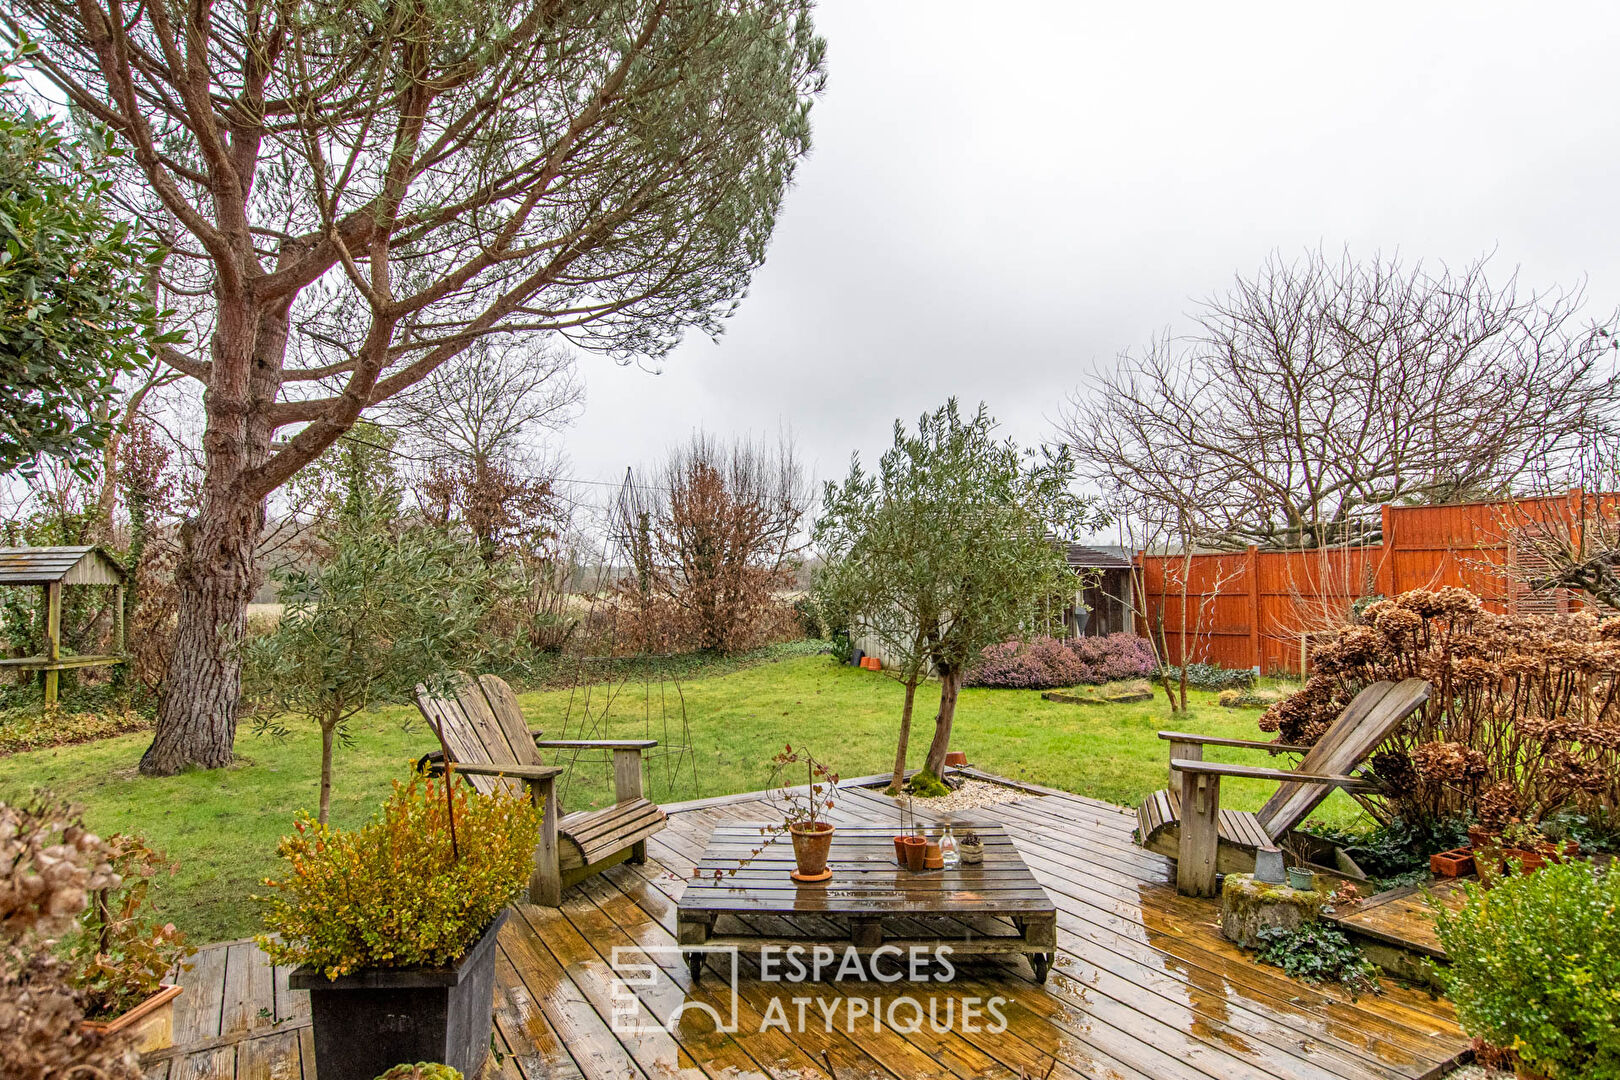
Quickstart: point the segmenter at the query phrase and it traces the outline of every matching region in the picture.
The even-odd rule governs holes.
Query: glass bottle
[[[947,824],[943,829],[939,842],[943,864],[943,868],[948,870],[957,868],[960,863],[960,857],[956,840],[951,827]]]

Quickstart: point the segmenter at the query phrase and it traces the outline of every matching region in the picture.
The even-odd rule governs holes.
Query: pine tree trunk
[[[941,698],[934,736],[923,769],[936,777],[943,776],[945,758],[950,746],[953,720],[962,676],[961,671],[950,665],[939,665],[941,686]]]
[[[178,601],[177,625],[154,740],[139,765],[146,775],[172,775],[191,765],[214,769],[231,763],[241,689],[241,664],[237,649],[245,624],[246,608],[258,584],[254,550],[263,520],[263,505],[225,504],[209,500],[198,517],[183,525],[176,574]]]
[[[890,791],[897,795],[902,791],[905,779],[904,774],[909,742],[917,680],[914,676],[906,682],[904,703],[896,756]]]
[[[214,769],[231,763],[240,698],[241,668],[238,646],[245,626],[246,608],[258,586],[256,544],[266,516],[263,497],[246,494],[250,472],[269,459],[274,428],[266,413],[276,397],[287,336],[287,309],[256,312],[241,301],[219,306],[220,322],[211,342],[212,374],[203,400],[209,419],[203,436],[204,478],[198,511],[180,529],[180,550],[175,571],[178,610],[174,643],[167,670],[154,740],[140,762],[141,773],[169,776],[191,765]]]

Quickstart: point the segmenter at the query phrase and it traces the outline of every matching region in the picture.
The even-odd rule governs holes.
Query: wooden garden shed
[[[0,658],[0,670],[43,671],[45,704],[54,704],[58,696],[59,672],[65,669],[119,664],[125,661],[124,597],[128,579],[124,568],[101,548],[93,546],[0,548],[0,586],[36,586],[45,590],[47,651],[44,655],[16,658]],[[66,656],[61,655],[62,590],[64,586],[97,585],[114,586],[114,653]]]

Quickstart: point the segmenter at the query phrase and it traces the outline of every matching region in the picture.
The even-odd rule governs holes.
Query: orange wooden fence
[[[1590,514],[1594,498],[1608,515],[1615,514],[1620,495],[1584,496],[1578,490],[1566,496],[1442,506],[1382,507],[1382,544],[1306,551],[1259,551],[1181,556],[1138,556],[1145,612],[1138,614],[1138,632],[1158,635],[1161,619],[1170,663],[1180,663],[1183,649],[1191,660],[1274,673],[1301,671],[1305,637],[1346,624],[1353,604],[1362,597],[1392,596],[1412,589],[1462,586],[1480,596],[1492,610],[1567,612],[1580,604],[1566,589],[1533,594],[1512,579],[1512,565],[1526,556],[1515,541],[1515,531],[1529,521],[1574,521],[1584,501]],[[1188,579],[1185,600],[1182,588],[1183,571]]]

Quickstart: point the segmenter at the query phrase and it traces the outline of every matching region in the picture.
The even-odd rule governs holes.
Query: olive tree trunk
[[[924,764],[924,770],[936,777],[943,776],[946,755],[950,747],[952,728],[963,672],[954,665],[940,664],[941,700],[933,739]]]
[[[905,682],[905,694],[895,762],[890,790],[893,794],[898,795],[902,792],[905,780],[904,776],[912,721],[914,702],[918,681],[917,677],[913,676]]]

